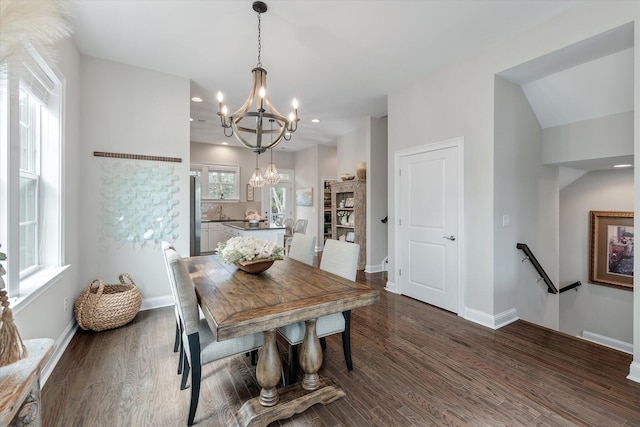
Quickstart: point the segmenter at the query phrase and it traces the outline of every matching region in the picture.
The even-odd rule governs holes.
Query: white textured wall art
[[[157,244],[164,240],[171,242],[178,238],[178,214],[176,194],[179,190],[173,166],[158,164],[135,164],[127,162],[102,164],[103,174],[101,178],[102,183],[101,192],[103,199],[102,222],[102,246],[129,244],[143,246]]]

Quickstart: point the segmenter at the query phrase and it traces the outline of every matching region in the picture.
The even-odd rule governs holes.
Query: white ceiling
[[[335,144],[336,137],[362,127],[365,117],[381,117],[387,114],[387,94],[395,87],[406,85],[439,68],[479,52],[504,39],[524,31],[577,5],[582,1],[507,0],[477,1],[346,1],[293,1],[274,0],[267,2],[270,10],[262,16],[262,64],[267,71],[271,99],[284,114],[294,96],[299,100],[301,121],[292,141],[279,145],[293,151],[318,143]],[[202,97],[206,101],[192,106],[192,141],[215,143],[234,140],[224,137],[215,112],[214,95],[220,89],[231,112],[240,106],[248,95],[251,69],[257,64],[257,14],[251,9],[252,1],[140,1],[93,1],[77,1],[74,7],[72,19],[77,45],[83,54],[190,78],[192,82],[192,94]],[[322,120],[318,125],[310,122],[314,117]]]

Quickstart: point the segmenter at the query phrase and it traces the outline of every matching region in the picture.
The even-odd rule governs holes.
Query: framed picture
[[[345,204],[344,207],[351,208],[355,207],[354,206],[354,198],[350,197],[345,200]]]
[[[296,189],[295,200],[297,206],[313,206],[312,188],[304,188],[300,189]]]
[[[355,236],[353,231],[347,232],[345,240],[348,242],[354,242],[354,240]]]
[[[634,243],[634,212],[621,212],[591,211],[591,242],[590,261],[589,282],[633,290],[633,265]]]
[[[247,184],[246,195],[246,200],[249,201],[254,201],[254,187],[253,187],[249,184]]]

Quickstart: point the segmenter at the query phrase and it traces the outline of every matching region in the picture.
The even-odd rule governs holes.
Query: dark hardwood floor
[[[347,397],[326,406],[316,405],[304,413],[274,424],[281,426],[532,426],[640,426],[640,384],[626,379],[632,359],[630,355],[520,321],[494,331],[464,320],[456,315],[406,297],[385,292],[383,274],[359,274],[357,279],[382,290],[380,304],[353,311],[352,338],[354,371],[348,372],[344,363],[339,335],[328,337],[322,374],[334,379],[347,392]],[[174,314],[172,307],[140,312],[133,323],[119,329],[97,333],[78,331],[42,391],[44,426],[186,426],[189,390],[180,391],[176,372],[178,356],[173,351]],[[248,399],[259,394],[254,368],[246,356],[237,356],[205,366],[196,423],[205,426],[219,426]]]

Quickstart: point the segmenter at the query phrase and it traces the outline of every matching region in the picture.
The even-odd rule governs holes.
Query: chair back
[[[359,244],[330,239],[326,241],[324,247],[319,268],[326,271],[330,272],[350,280],[355,280],[357,272],[357,265],[360,248]]]
[[[293,219],[291,218],[286,218],[283,223],[283,225],[285,228],[285,236],[292,236],[293,232],[292,231],[293,223]]]
[[[199,318],[198,304],[194,286],[189,274],[188,270],[184,262],[175,251],[169,250],[167,256],[176,287],[177,304],[181,315],[185,336],[198,332]]]
[[[169,279],[170,285],[171,290],[174,301],[177,305],[177,298],[176,294],[175,281],[173,278],[173,273],[171,270],[168,257],[169,253],[173,252],[179,257],[180,257],[174,247],[169,243],[165,241],[161,242],[162,249],[165,265]]]
[[[315,250],[316,238],[317,237],[299,233],[295,233],[293,236],[288,253],[289,257],[309,265],[313,265]]]
[[[308,222],[308,220],[306,219],[300,219],[296,220],[294,225],[292,231],[293,234],[298,233],[305,234]]]

